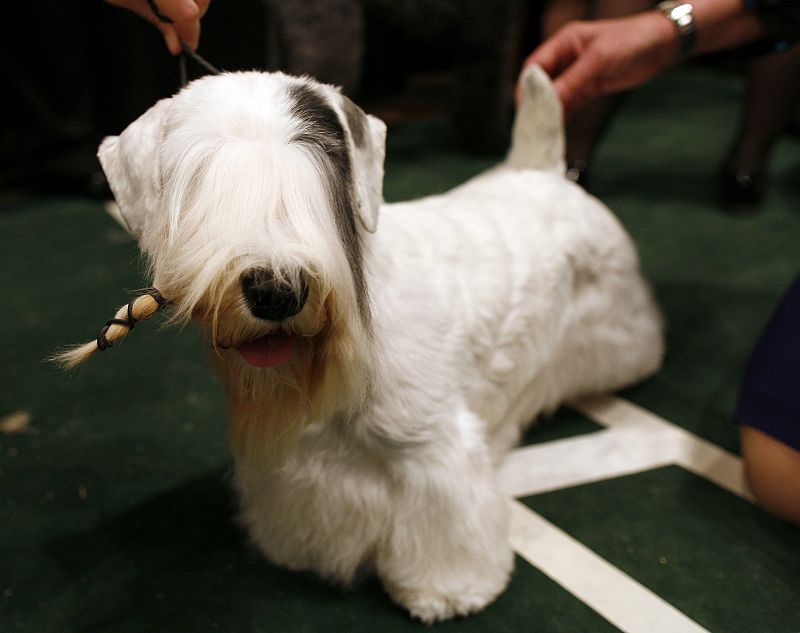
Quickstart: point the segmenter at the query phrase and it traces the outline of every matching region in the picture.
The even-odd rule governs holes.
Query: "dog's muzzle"
[[[308,284],[305,278],[302,279],[302,285],[299,293],[294,290],[291,285],[276,279],[271,270],[264,268],[255,268],[243,273],[240,279],[243,296],[248,308],[253,316],[261,320],[282,321],[298,314],[304,306],[308,297]]]

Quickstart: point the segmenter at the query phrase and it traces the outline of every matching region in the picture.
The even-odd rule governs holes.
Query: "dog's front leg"
[[[410,611],[413,616],[428,623],[479,611],[492,602],[506,586],[513,564],[508,532],[508,500],[497,488],[485,443],[482,438],[463,436],[429,444],[398,460],[393,469],[400,493],[395,502],[391,532],[377,553],[377,571],[392,599]],[[472,414],[461,413],[458,426],[464,431],[464,416],[469,417],[468,426],[474,429],[480,427]]]

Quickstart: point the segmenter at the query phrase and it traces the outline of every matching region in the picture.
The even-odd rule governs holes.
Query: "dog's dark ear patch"
[[[345,136],[345,130],[337,114],[321,93],[312,86],[304,84],[294,84],[288,91],[292,103],[291,114],[302,123],[303,130],[295,135],[291,142],[305,145],[323,154],[328,159],[323,162],[328,172],[326,184],[328,188],[338,233],[349,262],[354,281],[357,303],[365,325],[370,322],[370,312],[364,271],[362,250],[359,232],[357,227],[352,163]]]
[[[358,147],[363,147],[366,139],[367,125],[366,116],[360,108],[348,98],[342,95],[342,105],[350,132],[354,144]]]
[[[346,151],[344,130],[337,114],[320,93],[312,86],[301,84],[294,84],[289,89],[289,95],[292,101],[291,114],[304,123],[307,129],[306,135],[302,133],[294,139],[303,142],[309,141],[309,134],[322,134],[317,140],[317,144],[323,144],[328,149],[335,150],[332,146],[338,144]]]

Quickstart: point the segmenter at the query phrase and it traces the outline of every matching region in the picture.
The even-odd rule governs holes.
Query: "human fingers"
[[[562,104],[564,119],[568,120],[592,98],[599,95],[602,84],[599,78],[599,74],[602,70],[602,66],[596,58],[582,56],[554,80],[554,86],[557,94]]]
[[[555,81],[556,88],[563,102],[566,117],[570,116],[592,98],[633,88],[642,84],[671,64],[677,55],[678,44],[675,29],[656,12],[646,12],[636,16],[612,20],[597,20],[587,27],[584,39],[580,43],[580,53],[574,64],[570,65]]]
[[[157,0],[157,5],[160,13],[167,17],[172,21],[171,25],[178,37],[192,49],[196,49],[199,43],[200,31],[200,19],[205,11],[201,9],[197,0]]]
[[[199,17],[202,18],[206,13],[210,4],[210,0],[195,0],[199,10]]]
[[[201,24],[200,20],[206,13],[210,4],[210,0],[195,0],[196,6],[197,4],[199,14],[197,22],[197,44],[192,48],[196,49],[199,44],[199,40],[201,31]]]
[[[533,64],[539,65],[551,78],[555,78],[577,58],[581,51],[581,43],[584,37],[585,23],[578,21],[569,23],[560,29],[551,37],[541,44],[528,56],[523,64],[523,68]]]
[[[537,47],[524,61],[522,70],[531,65],[538,65],[554,80],[574,63],[581,53],[586,23],[578,21],[569,23],[560,29],[551,37]],[[515,92],[516,101],[519,105],[521,98],[521,86],[518,80]]]
[[[153,24],[157,27],[162,34],[166,45],[172,55],[177,55],[182,52],[181,39],[178,35],[173,25],[156,20]]]

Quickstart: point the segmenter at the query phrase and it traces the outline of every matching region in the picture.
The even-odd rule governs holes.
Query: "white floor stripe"
[[[746,485],[741,458],[632,403],[613,396],[599,396],[572,403],[572,407],[604,426],[604,430],[581,436],[516,449],[509,454],[497,470],[500,486],[511,496],[527,496],[641,472],[669,465],[677,465],[751,502],[753,498]],[[511,539],[513,547],[520,555],[625,633],[698,633],[706,630],[665,601],[574,539],[519,502],[512,501]]]
[[[516,449],[509,454],[500,466],[497,473],[501,488],[510,495],[516,497],[527,496],[637,473],[673,463],[671,456],[658,449],[658,442],[638,429],[621,430],[609,429],[586,435]]]
[[[751,502],[753,498],[746,484],[741,458],[634,404],[612,396],[601,396],[576,402],[570,405],[607,428],[603,431],[542,444],[518,448],[508,455],[498,469],[500,486],[511,496],[527,496],[637,473],[669,465],[680,466]]]
[[[571,405],[592,419],[614,430],[631,429],[635,428],[640,431],[635,449],[650,452],[655,463],[662,463],[665,456],[669,456],[672,462],[751,502],[755,501],[746,484],[743,465],[739,457],[707,441],[639,406],[615,396],[600,396],[582,400]]]
[[[511,521],[511,541],[514,548],[520,555],[625,633],[700,633],[708,631],[686,616],[671,605],[571,537],[519,502],[512,500]]]

